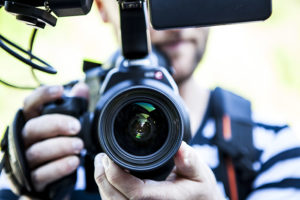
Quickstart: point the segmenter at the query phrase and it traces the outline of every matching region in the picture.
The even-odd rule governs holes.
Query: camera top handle
[[[120,19],[121,36],[122,46],[122,52],[125,59],[133,60],[137,59],[141,59],[149,55],[150,47],[149,43],[150,39],[147,29],[147,9],[145,0],[118,0],[119,5]]]

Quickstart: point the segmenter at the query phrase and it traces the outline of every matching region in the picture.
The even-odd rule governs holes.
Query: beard
[[[184,45],[187,47],[182,46],[182,48],[178,47],[176,46],[178,46],[180,42],[176,41],[168,40],[167,43],[157,44],[159,45],[154,45],[156,49],[157,49],[164,54],[164,55],[167,59],[174,73],[172,75],[177,85],[180,85],[191,77],[199,64],[201,61],[204,55],[206,47],[206,38],[203,43],[199,44],[194,40],[185,40]]]

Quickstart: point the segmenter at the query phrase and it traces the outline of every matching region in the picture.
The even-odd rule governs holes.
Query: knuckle
[[[110,182],[113,184],[115,184],[121,181],[119,176],[115,174],[112,174],[110,169],[108,169],[106,173],[107,174],[107,178],[109,181]]]
[[[74,129],[80,129],[77,127],[80,127],[80,124],[77,119],[71,116],[64,115],[60,114],[50,114],[48,115],[49,121],[51,121],[55,130],[63,132],[69,132],[73,130]]]
[[[59,131],[63,131],[67,129],[67,123],[65,119],[61,115],[57,114],[52,114],[46,117],[50,118],[48,119],[52,121],[52,125],[54,129]]]
[[[62,177],[68,174],[69,172],[70,174],[69,169],[69,168],[67,164],[63,165],[57,165],[61,167],[57,167],[57,176]]]
[[[59,130],[64,130],[65,126],[66,125],[59,120],[55,120],[57,121],[52,121],[54,122],[53,125],[54,129]]]
[[[32,132],[33,133],[34,133],[43,132],[41,131],[45,128],[44,124],[46,122],[47,124],[47,121],[45,121],[44,116],[40,116],[28,120],[24,126],[23,131],[22,130],[23,137],[27,138],[33,136]]]
[[[30,134],[30,132],[32,132],[35,126],[35,119],[29,119],[31,120],[27,121],[24,127],[22,132],[23,136],[23,137],[31,135]]]
[[[33,91],[30,95],[26,97],[23,103],[24,107],[25,108],[31,105],[32,103],[32,98],[33,100],[35,96],[39,95],[43,95],[47,90],[47,86],[42,86],[40,87],[39,87]]]
[[[57,155],[63,156],[72,155],[78,152],[80,152],[81,149],[79,149],[79,144],[74,142],[75,141],[79,140],[81,143],[80,139],[75,138],[57,137],[59,138],[52,139],[48,144],[48,146],[50,146],[56,149],[56,150],[52,152],[56,152]],[[50,143],[51,141],[51,145]]]
[[[40,155],[39,152],[36,151],[34,147],[29,148],[26,152],[26,157],[29,162],[36,161],[40,159]]]
[[[65,159],[58,165],[56,165],[57,169],[57,173],[62,176],[64,176],[71,173],[72,172],[76,169],[79,163],[79,158],[75,156],[71,156],[73,157],[69,157]]]
[[[63,175],[67,174],[71,171],[71,167],[66,163],[62,164],[61,163],[60,167],[57,168],[58,172],[58,174]]]
[[[42,95],[47,93],[48,89],[50,86],[49,86],[43,85],[45,86],[41,86],[34,90],[33,94],[41,94]]]
[[[102,182],[103,184],[106,178],[105,173],[103,173],[101,174],[96,177],[95,178],[96,184],[97,182],[100,188],[102,186]]]

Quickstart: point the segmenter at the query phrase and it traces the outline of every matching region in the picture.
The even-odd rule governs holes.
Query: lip
[[[181,44],[185,41],[181,40],[178,40],[176,41],[167,42],[163,44],[162,43],[162,47],[168,48],[171,49],[177,48]]]
[[[177,40],[175,41],[167,42],[160,45],[161,49],[167,53],[173,53],[179,51],[179,50],[181,47],[182,46],[186,43],[187,43],[187,41],[181,40]]]

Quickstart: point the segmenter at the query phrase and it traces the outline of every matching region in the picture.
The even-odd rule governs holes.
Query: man
[[[204,52],[209,31],[205,28],[198,29],[190,29],[159,31],[151,30],[151,41],[156,47],[166,54],[174,68],[174,78],[179,88],[179,91],[189,110],[193,138],[203,138],[203,143],[193,139],[193,147],[183,143],[174,158],[176,166],[166,181],[159,182],[150,180],[142,180],[131,175],[117,166],[103,153],[96,156],[94,177],[102,199],[225,199],[223,179],[216,179],[211,169],[216,168],[219,164],[217,146],[209,142],[215,132],[213,119],[205,114],[209,111],[210,91],[202,88],[197,84],[192,75]],[[37,89],[24,101],[23,114],[27,121],[22,132],[26,150],[26,156],[31,172],[31,177],[35,187],[39,191],[43,191],[47,185],[77,170],[80,164],[79,159],[76,155],[84,148],[83,141],[76,136],[81,127],[78,120],[70,116],[55,114],[40,116],[41,107],[46,103],[60,98],[64,89],[60,86],[48,86]],[[254,122],[253,135],[255,147],[262,152],[254,165],[257,172],[257,176],[250,186],[252,191],[248,194],[248,199],[300,199],[299,185],[300,181],[299,174],[300,159],[296,158],[300,155],[299,143],[285,126],[273,126]],[[96,2],[104,21],[112,23],[118,32],[118,22],[116,2],[112,0],[97,0]],[[72,90],[72,96],[88,97],[88,88],[82,84],[78,84]],[[84,189],[82,174],[79,169],[76,189]],[[88,197],[79,197],[71,194],[71,199],[88,199]]]

